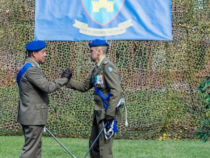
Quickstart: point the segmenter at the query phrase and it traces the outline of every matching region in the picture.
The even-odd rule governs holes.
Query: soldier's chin
[[[42,65],[45,61],[45,60],[44,58],[41,62]]]
[[[95,61],[92,57],[91,60],[92,62],[96,62]]]

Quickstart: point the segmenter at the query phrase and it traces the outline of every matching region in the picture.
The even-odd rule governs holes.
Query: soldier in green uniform
[[[17,82],[18,84],[20,97],[18,111],[18,121],[22,126],[23,131],[25,139],[25,144],[24,144],[20,158],[41,158],[41,147],[42,143],[41,139],[44,127],[47,121],[48,110],[48,106],[49,102],[48,93],[54,92],[56,90],[67,84],[68,80],[70,79],[71,75],[70,69],[65,70],[62,74],[60,79],[56,79],[55,81],[49,82],[44,78],[39,64],[44,63],[47,55],[45,50],[46,44],[44,41],[30,41],[26,46],[27,57],[23,66],[20,70],[17,75]]]
[[[121,120],[121,111],[116,111],[116,107],[121,97],[122,90],[119,79],[119,75],[118,70],[114,64],[106,57],[108,50],[109,45],[106,41],[102,40],[94,40],[89,42],[90,52],[90,58],[97,65],[93,69],[90,74],[84,82],[77,81],[71,78],[66,87],[83,92],[84,92],[94,87],[95,89],[94,94],[94,100],[95,104],[91,135],[89,142],[89,147],[91,145],[99,133],[103,126],[103,122],[110,123],[114,120],[119,121]],[[99,139],[95,144],[90,152],[91,158],[112,158],[113,156],[112,151],[113,137],[106,139],[104,132],[100,135]],[[102,92],[102,98],[98,93],[98,91]],[[104,107],[107,106],[107,108]]]

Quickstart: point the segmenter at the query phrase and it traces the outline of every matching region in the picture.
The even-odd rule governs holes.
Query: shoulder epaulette
[[[23,65],[25,65],[29,63],[31,66],[32,67],[33,67],[37,68],[38,67],[33,64],[29,62],[28,62]]]
[[[106,64],[110,61],[108,60],[107,60],[102,63],[105,64]]]
[[[32,67],[39,68],[33,64],[32,63]]]
[[[36,65],[32,64],[31,63],[31,67],[38,68]]]

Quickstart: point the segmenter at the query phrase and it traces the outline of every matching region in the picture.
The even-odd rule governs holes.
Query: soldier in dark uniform
[[[95,105],[92,128],[89,144],[89,146],[91,145],[99,133],[103,126],[103,122],[107,122],[109,123],[114,120],[119,121],[121,118],[121,111],[116,111],[116,107],[120,99],[122,90],[119,80],[119,75],[118,70],[114,64],[106,57],[108,50],[109,45],[106,41],[102,40],[94,40],[89,42],[90,52],[90,58],[96,65],[87,78],[84,82],[80,82],[73,79],[68,82],[67,87],[77,90],[81,92],[85,92],[94,87],[95,88],[94,95],[94,99]],[[106,139],[104,132],[103,132],[94,146],[90,153],[91,158],[112,158],[112,151],[113,137]],[[102,99],[97,92],[98,90],[102,92],[103,96],[107,99]],[[105,109],[105,102],[108,102],[107,109]]]
[[[61,75],[61,79],[57,79],[51,82],[48,81],[44,78],[39,64],[43,64],[45,61],[47,55],[45,50],[46,44],[44,41],[31,41],[26,46],[27,53],[27,57],[23,66],[20,70],[17,75],[17,82],[18,84],[20,97],[18,111],[18,121],[22,126],[23,131],[25,139],[25,144],[24,144],[20,158],[41,158],[41,146],[42,144],[41,139],[44,127],[47,121],[48,110],[48,106],[49,102],[48,93],[51,93],[65,85],[71,77],[70,69],[65,70]]]

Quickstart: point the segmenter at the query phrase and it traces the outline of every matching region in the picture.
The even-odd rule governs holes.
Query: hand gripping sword
[[[104,124],[104,122],[103,122],[103,126],[101,130],[96,138],[89,149],[86,153],[84,157],[85,158],[86,158],[89,153],[92,149],[94,145],[100,136],[103,131],[104,131],[106,126],[107,126],[107,123]],[[117,105],[116,107],[116,111],[117,111],[121,110],[124,106],[125,102],[125,99],[124,98],[120,99],[120,100]],[[112,132],[111,136],[109,136],[110,139],[113,134]],[[108,138],[106,135],[107,139],[108,139]]]

